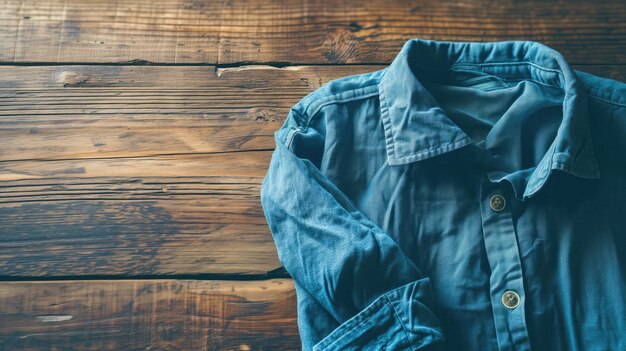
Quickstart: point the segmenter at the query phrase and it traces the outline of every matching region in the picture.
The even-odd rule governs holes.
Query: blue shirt
[[[298,303],[298,322],[304,350],[626,350],[626,84],[573,70],[560,53],[538,42],[516,41],[481,43],[416,40],[408,41],[388,68],[331,81],[293,106],[282,128],[275,133],[276,146],[261,192],[262,203],[282,264],[294,279]]]

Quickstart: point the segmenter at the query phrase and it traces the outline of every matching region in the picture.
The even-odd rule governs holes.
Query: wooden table
[[[574,68],[623,81],[626,77],[626,1],[619,0],[591,2],[479,1],[474,2],[373,0],[332,2],[313,1],[217,0],[40,1],[0,0],[0,280],[0,349],[265,350],[298,349],[294,286],[281,268],[259,203],[259,190],[273,147],[273,131],[279,128],[292,104],[331,79],[380,69],[391,61],[406,40],[417,37],[442,40],[486,41],[512,39],[541,41],[560,51]]]

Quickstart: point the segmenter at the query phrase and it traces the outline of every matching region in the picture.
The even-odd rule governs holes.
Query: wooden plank
[[[374,71],[385,66],[300,66],[281,68],[258,66],[219,69],[201,66],[182,67],[144,66],[0,66],[0,161],[13,160],[120,157],[258,150],[267,150],[273,147],[273,132],[280,127],[290,107],[304,96],[330,80],[349,75]],[[606,73],[611,78],[626,80],[626,66],[585,65],[579,68],[598,74]]]
[[[526,40],[541,41],[561,51],[571,63],[623,63],[626,59],[626,4],[623,0],[551,2],[507,0],[503,1],[485,0],[466,2],[446,1],[363,0],[335,2],[307,1],[231,0],[209,1],[195,0],[165,0],[161,1],[137,0],[123,2],[66,0],[43,1],[4,0],[0,12],[0,62],[126,62],[136,60],[163,63],[192,63],[229,64],[241,62],[322,63],[389,63],[405,41],[411,38],[463,41]]]
[[[256,150],[273,149],[273,132],[280,127],[291,106],[327,81],[347,75],[370,72],[383,66],[293,67],[279,69],[265,66],[219,69],[201,66],[184,67],[122,66],[78,66],[35,66],[0,66],[0,160],[57,159],[99,157],[115,157]]]
[[[121,280],[117,281],[75,281],[7,282],[0,284],[0,349],[7,350],[240,350],[294,350],[300,348],[296,319],[296,306],[293,283],[289,280],[247,281],[151,280]]]
[[[263,216],[259,198],[260,184],[269,163],[270,151],[227,154],[161,156],[43,161],[0,162],[0,276],[140,275],[189,274],[264,274],[280,267],[273,242]]]
[[[599,76],[615,80],[626,83],[626,65],[580,65],[578,66],[574,65],[573,67],[578,70]]]

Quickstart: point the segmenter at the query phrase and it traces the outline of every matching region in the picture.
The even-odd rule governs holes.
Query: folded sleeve
[[[424,276],[391,237],[359,211],[352,203],[316,166],[324,156],[324,128],[300,127],[291,113],[282,128],[275,133],[276,148],[273,153],[268,171],[261,188],[261,200],[264,212],[277,248],[279,259],[298,285],[297,293],[319,309],[319,315],[325,318],[327,323],[299,321],[304,349],[325,350],[359,350],[374,349],[397,350],[433,350],[444,340],[438,320],[429,307],[432,303],[432,293],[429,278]],[[299,315],[306,306],[298,304],[299,318],[315,318],[311,312]]]

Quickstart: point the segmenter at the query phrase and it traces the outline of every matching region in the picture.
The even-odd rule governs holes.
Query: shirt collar
[[[523,193],[516,194],[520,198],[528,198],[540,189],[555,168],[576,176],[586,178],[598,178],[600,174],[592,146],[585,92],[575,73],[559,52],[537,42],[524,41],[509,41],[485,43],[469,42],[449,42],[414,39],[406,43],[398,55],[384,73],[379,85],[381,116],[385,134],[388,164],[399,165],[419,161],[474,144],[472,140],[456,125],[446,115],[418,79],[423,76],[446,72],[451,68],[462,66],[503,77],[517,79],[529,79],[557,86],[564,90],[563,117],[554,140],[546,153],[527,179]]]

